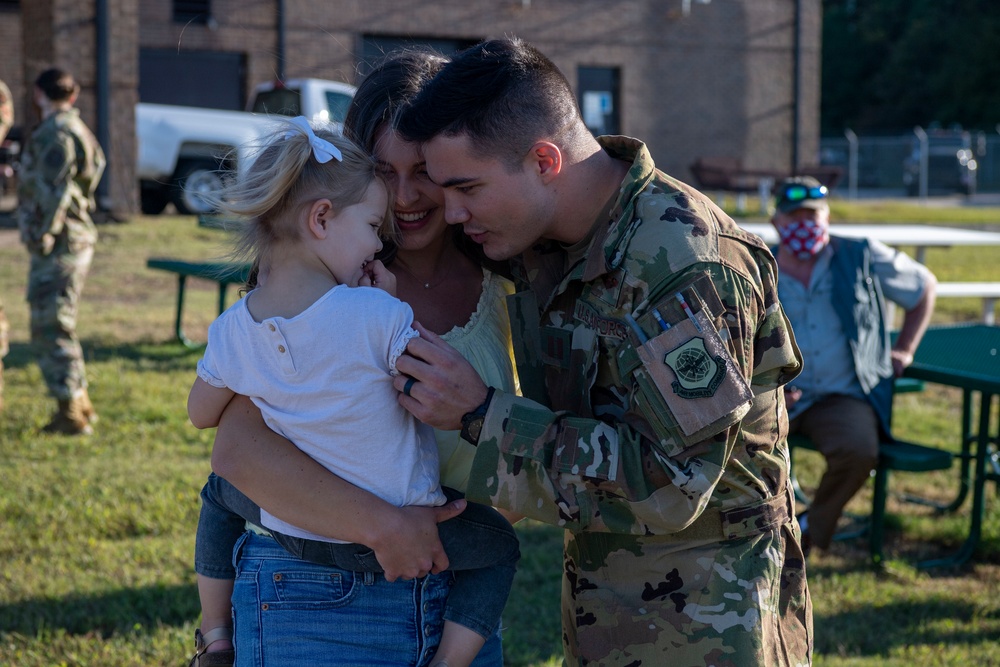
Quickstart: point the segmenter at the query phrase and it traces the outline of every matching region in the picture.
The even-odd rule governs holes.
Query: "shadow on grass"
[[[159,342],[120,343],[113,341],[93,339],[81,340],[86,363],[99,363],[117,359],[122,359],[147,366],[159,371],[166,371],[191,369],[204,352],[204,348],[188,348],[178,342],[165,343]],[[4,367],[12,369],[22,368],[34,363],[34,355],[33,346],[29,343],[11,342],[9,354],[3,360]]]
[[[901,601],[882,605],[861,606],[831,614],[814,616],[814,626],[823,630],[816,633],[815,654],[868,657],[887,656],[893,653],[894,648],[926,645],[930,646],[951,644],[973,646],[977,644],[992,644],[996,642],[995,626],[984,627],[981,631],[968,629],[975,616],[982,618],[982,609],[977,604],[954,600]]]
[[[968,516],[963,516],[961,529],[943,531],[932,538],[924,538],[907,532],[899,527],[890,528],[887,520],[887,530],[883,549],[886,566],[890,574],[896,562],[916,569],[923,574],[933,578],[953,576],[972,573],[976,565],[1000,565],[1000,535],[986,534],[982,536],[971,558],[963,564],[925,568],[919,566],[922,562],[949,558],[959,551],[968,533]],[[869,549],[868,538],[867,534],[860,537],[833,543],[830,551],[844,560],[833,566],[810,564],[810,574],[829,575],[868,572],[884,573],[872,564]]]
[[[903,508],[890,511],[885,515],[884,526],[883,553],[887,562],[898,561],[914,567],[923,562],[950,558],[959,552],[970,533],[972,501],[971,493],[955,512],[939,512],[913,504],[904,504]],[[1000,480],[987,481],[984,492],[985,506],[979,541],[971,558],[963,564],[919,569],[930,576],[951,576],[957,573],[970,572],[976,564],[989,565],[1000,565],[1000,505]],[[850,563],[849,568],[837,567],[838,572],[871,570],[869,535],[869,517],[851,514],[839,527],[830,550]],[[810,572],[821,572],[823,568],[810,567]],[[953,486],[958,487],[958,477],[956,472]],[[943,500],[950,501],[953,495]]]
[[[122,589],[94,595],[70,595],[58,598],[36,599],[0,605],[0,632],[18,633],[32,638],[43,631],[63,630],[70,634],[98,634],[102,636],[132,632],[138,624],[148,629],[162,625],[180,626],[198,618],[200,613],[197,590],[194,584],[186,585],[156,586]]]

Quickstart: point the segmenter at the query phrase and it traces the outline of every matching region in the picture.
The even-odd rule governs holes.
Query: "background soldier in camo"
[[[0,144],[2,144],[14,121],[14,113],[12,95],[6,84],[0,79]],[[8,322],[5,315],[2,297],[0,297],[0,410],[3,410],[3,391],[4,387],[3,376],[3,359],[8,351]]]
[[[422,331],[396,366],[418,380],[399,401],[419,418],[439,428],[463,428],[463,437],[478,446],[467,497],[564,527],[563,638],[567,665],[698,666],[805,665],[811,663],[812,627],[811,608],[788,475],[787,420],[781,387],[800,369],[801,359],[778,299],[775,260],[757,237],[744,232],[706,197],[657,170],[644,143],[624,137],[593,137],[583,123],[567,79],[538,51],[516,39],[487,41],[453,58],[399,119],[400,133],[422,143],[429,177],[445,189],[446,220],[460,224],[493,260],[510,258],[518,291],[508,302],[523,397],[486,387],[459,355],[432,334]]]
[[[34,98],[42,113],[42,121],[33,131],[22,156],[20,177],[18,222],[22,241],[31,253],[27,297],[30,306],[31,336],[37,360],[50,393],[57,401],[57,411],[44,430],[70,434],[90,434],[97,417],[88,395],[82,350],[76,334],[76,323],[80,296],[93,255],[98,233],[89,213],[95,209],[94,192],[104,170],[105,157],[98,143],[73,107],[80,88],[69,73],[54,68],[44,71],[35,81]]]

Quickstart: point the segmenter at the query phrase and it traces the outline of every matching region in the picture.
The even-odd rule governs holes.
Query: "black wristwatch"
[[[478,445],[479,440],[487,411],[494,394],[495,388],[491,386],[488,390],[486,398],[484,402],[474,410],[463,415],[461,420],[462,424],[460,437],[473,445]]]

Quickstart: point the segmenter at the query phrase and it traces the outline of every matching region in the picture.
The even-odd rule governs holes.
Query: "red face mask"
[[[779,230],[780,242],[790,250],[797,258],[805,260],[815,256],[829,243],[828,225],[812,219],[806,220],[795,220],[784,226]]]

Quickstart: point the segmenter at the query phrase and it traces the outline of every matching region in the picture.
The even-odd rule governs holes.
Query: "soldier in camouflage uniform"
[[[88,395],[82,350],[76,334],[76,321],[80,296],[93,255],[98,233],[89,213],[95,209],[94,192],[105,167],[105,155],[73,105],[80,89],[70,74],[54,68],[45,71],[36,79],[34,94],[42,113],[42,121],[34,130],[22,156],[19,190],[18,220],[22,242],[27,246],[31,258],[27,296],[30,306],[32,340],[49,393],[57,399],[58,409],[45,430],[70,434],[89,434],[97,417]]]
[[[563,638],[567,665],[694,666],[808,665],[811,661],[812,629],[811,608],[788,474],[787,419],[781,386],[797,374],[802,361],[777,296],[775,260],[757,237],[745,232],[701,193],[656,170],[644,143],[624,137],[592,138],[579,115],[568,82],[547,58],[519,40],[493,40],[460,54],[427,86],[400,120],[400,132],[423,145],[430,178],[445,187],[448,222],[459,223],[493,260],[510,257],[518,290],[508,301],[523,397],[486,387],[465,362],[437,337],[421,331],[397,366],[418,381],[399,400],[419,418],[439,428],[463,428],[463,437],[478,446],[467,497],[564,527]]]
[[[0,144],[2,144],[14,121],[14,113],[12,95],[6,84],[0,79]],[[9,350],[8,337],[8,322],[6,318],[2,299],[0,299],[0,411],[3,407],[3,359]],[[0,182],[0,195],[4,194],[1,180]]]

